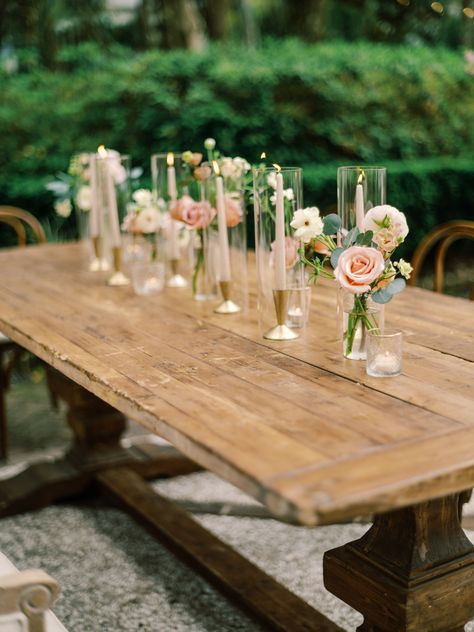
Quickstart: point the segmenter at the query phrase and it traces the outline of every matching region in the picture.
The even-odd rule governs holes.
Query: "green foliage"
[[[60,50],[58,71],[51,73],[40,67],[31,51],[24,52],[23,73],[0,76],[0,136],[3,142],[0,157],[0,200],[29,208],[42,220],[50,217],[54,231],[52,196],[43,186],[59,171],[65,170],[72,153],[95,150],[100,143],[131,155],[134,162],[148,168],[150,154],[158,151],[200,149],[204,138],[214,136],[225,153],[244,156],[255,163],[264,149],[270,163],[310,165],[304,172],[306,200],[323,208],[335,203],[335,168],[326,164],[386,164],[389,168],[389,202],[406,211],[417,240],[433,224],[458,216],[469,216],[469,194],[473,189],[473,160],[458,158],[470,154],[474,145],[474,78],[467,73],[461,53],[433,48],[404,48],[386,45],[341,43],[310,45],[291,40],[266,43],[257,53],[233,46],[215,46],[200,55],[181,50],[137,53],[115,45],[107,54],[91,43]]]

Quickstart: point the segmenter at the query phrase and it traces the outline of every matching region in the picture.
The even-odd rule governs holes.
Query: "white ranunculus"
[[[88,185],[83,185],[78,189],[75,200],[77,206],[80,210],[85,211],[90,211],[92,206],[92,188]]]
[[[62,200],[55,202],[54,206],[56,214],[61,217],[66,218],[70,216],[72,209],[71,201],[67,198]]]
[[[154,207],[149,207],[140,211],[136,217],[135,222],[135,230],[145,233],[152,233],[157,231],[160,226],[161,222],[161,215],[158,210]]]
[[[396,208],[389,205],[381,205],[372,208],[367,212],[364,218],[363,227],[364,232],[370,230],[374,232],[374,241],[382,249],[388,253],[398,245],[403,242],[409,231],[405,215]]]
[[[288,199],[289,201],[293,201],[294,199],[294,193],[292,188],[289,188],[284,190],[284,198]],[[276,192],[270,196],[270,201],[274,206],[276,203]]]
[[[138,206],[143,207],[150,207],[153,202],[153,197],[152,192],[146,189],[139,189],[132,194],[133,201],[134,200]]]
[[[235,166],[239,171],[239,175],[245,174],[249,171],[251,167],[249,163],[243,158],[238,156],[233,159],[233,161]]]
[[[294,237],[301,240],[305,243],[309,243],[313,239],[323,233],[323,221],[320,216],[320,210],[316,207],[309,207],[304,209],[298,209],[294,214],[290,226],[295,229]]]

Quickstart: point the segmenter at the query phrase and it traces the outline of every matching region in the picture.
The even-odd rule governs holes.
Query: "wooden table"
[[[134,296],[130,288],[108,288],[100,274],[87,272],[81,245],[49,245],[0,252],[0,330],[53,366],[51,385],[69,404],[68,420],[76,436],[72,451],[58,463],[34,465],[30,471],[0,485],[0,515],[7,515],[85,491],[94,482],[125,503],[129,510],[273,630],[335,630],[339,628],[217,540],[176,507],[153,492],[142,477],[190,471],[200,464],[259,499],[279,519],[312,526],[347,520],[374,513],[374,525],[362,539],[325,554],[325,586],[365,615],[364,632],[459,632],[474,613],[474,549],[459,525],[460,493],[474,486],[474,303],[410,288],[387,308],[389,323],[405,331],[404,372],[400,377],[386,380],[366,377],[364,363],[343,360],[335,335],[335,290],[324,283],[314,291],[310,332],[298,341],[278,343],[266,341],[259,335],[254,309],[246,317],[213,315],[210,306],[193,303],[187,291],[177,290],[146,298]],[[125,414],[173,444],[185,458],[169,451],[162,456],[145,444],[124,448],[119,442]]]

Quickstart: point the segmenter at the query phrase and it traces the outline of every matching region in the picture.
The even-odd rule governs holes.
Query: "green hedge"
[[[115,46],[107,55],[91,44],[62,50],[59,71],[52,73],[40,68],[27,50],[22,56],[22,73],[10,76],[0,74],[1,91],[0,96],[0,200],[29,208],[44,221],[52,217],[51,196],[45,192],[44,183],[59,170],[65,170],[72,152],[94,150],[100,142],[132,155],[135,164],[148,167],[150,153],[171,149],[199,148],[207,135],[216,137],[223,152],[242,155],[254,162],[265,149],[271,161],[288,164],[314,165],[304,173],[308,200],[313,195],[321,207],[334,201],[335,169],[324,164],[393,163],[389,181],[390,201],[408,210],[422,230],[457,213],[466,217],[473,209],[468,207],[468,179],[472,183],[472,162],[458,158],[470,154],[474,145],[474,78],[467,73],[461,53],[435,48],[412,48],[371,44],[334,43],[311,46],[292,40],[266,43],[257,53],[238,47],[212,47],[201,55],[182,51],[137,53]]]

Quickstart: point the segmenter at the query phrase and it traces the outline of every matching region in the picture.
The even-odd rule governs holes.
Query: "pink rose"
[[[178,221],[183,221],[182,219],[183,213],[185,208],[195,203],[192,197],[188,195],[184,195],[173,203],[171,203],[169,211],[172,218]]]
[[[346,250],[340,255],[336,269],[334,271],[335,278],[343,288],[354,294],[362,294],[371,290],[371,284],[383,273],[385,266],[384,258],[381,252],[372,247],[352,246]]]
[[[226,222],[228,227],[234,227],[242,221],[242,210],[240,204],[238,202],[228,195],[225,195],[225,202]]]
[[[206,201],[194,202],[190,205],[186,205],[182,212],[181,220],[187,224],[192,228],[197,229],[202,229],[208,227],[216,214],[216,210]]]
[[[299,258],[298,255],[298,242],[291,237],[286,235],[285,240],[285,262],[286,268],[291,268],[295,265]],[[270,258],[270,264],[274,267],[274,253],[276,242],[272,241],[271,248],[272,252]]]

